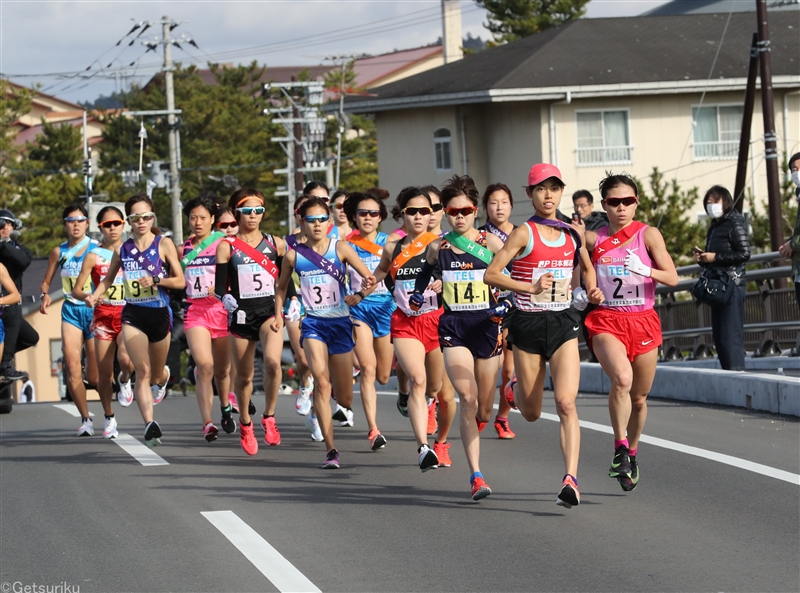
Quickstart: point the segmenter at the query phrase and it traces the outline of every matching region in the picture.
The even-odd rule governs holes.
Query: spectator
[[[26,374],[14,368],[13,359],[16,353],[37,344],[39,340],[39,335],[23,317],[21,304],[16,304],[6,306],[3,312],[3,321],[5,325],[5,347],[0,364],[0,374],[10,379],[16,380],[27,378]],[[0,262],[8,269],[10,277],[16,286],[18,291],[22,292],[22,280],[23,274],[30,264],[32,259],[32,254],[28,248],[19,244],[11,234],[21,229],[22,223],[9,210],[3,209],[0,212]]]
[[[593,195],[587,190],[579,190],[573,193],[572,198],[574,212],[573,219],[576,215],[582,221],[587,230],[594,231],[609,225],[608,216],[603,212],[593,212]]]
[[[733,294],[726,305],[711,307],[712,337],[722,369],[740,371],[745,370],[744,355],[744,326],[745,270],[744,265],[750,258],[750,248],[747,230],[743,217],[733,206],[733,200],[729,191],[723,187],[718,185],[710,188],[704,196],[703,204],[712,220],[708,230],[704,251],[695,246],[693,250],[696,261],[707,270],[712,270],[721,276],[727,275],[731,280]]]
[[[796,303],[800,308],[800,153],[794,153],[789,160],[789,168],[795,187],[795,193],[798,200],[798,211],[793,233],[790,239],[783,244],[779,249],[781,256],[792,259],[792,272],[795,286],[796,296]]]

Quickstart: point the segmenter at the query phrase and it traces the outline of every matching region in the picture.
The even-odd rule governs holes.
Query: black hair
[[[300,205],[301,204],[305,201],[309,199],[309,196],[302,194],[295,199],[293,206],[293,211],[297,212]]]
[[[364,193],[377,201],[384,202],[391,196],[388,190],[378,187],[374,187],[367,189]]]
[[[146,194],[136,194],[127,200],[125,204],[125,210],[126,216],[130,215],[134,205],[140,202],[144,202],[149,206],[151,211],[154,212],[154,204],[151,198]]]
[[[599,189],[601,194],[601,199],[605,200],[608,192],[618,186],[623,185],[630,187],[633,191],[635,197],[638,197],[638,186],[631,176],[626,173],[614,174],[610,171],[606,171],[606,177],[602,179],[599,185]]]
[[[212,224],[216,222],[220,212],[219,202],[215,200],[216,196],[206,195],[201,194],[200,196],[191,200],[184,205],[183,212],[188,218],[193,210],[199,207],[202,207],[206,209],[214,220]]]
[[[330,202],[332,203],[337,199],[343,195],[346,199],[349,195],[347,191],[341,188],[338,188],[330,197]]]
[[[440,198],[442,206],[446,206],[449,201],[461,195],[465,196],[474,206],[477,206],[480,194],[472,178],[466,175],[461,176],[455,175],[445,183],[442,189]]]
[[[237,221],[240,219],[240,214],[237,210],[240,203],[250,198],[254,198],[260,200],[262,207],[265,202],[263,194],[258,190],[250,188],[244,188],[234,191],[228,202],[228,208],[233,212],[234,216]]]
[[[414,186],[410,186],[402,189],[399,193],[396,200],[396,207],[399,214],[398,218],[402,215],[402,211],[411,199],[422,196],[426,198],[432,207],[432,202],[429,193],[423,188]],[[393,213],[394,215],[394,208]]]
[[[506,184],[498,182],[499,183],[490,184],[486,189],[482,197],[482,203],[485,211],[487,207],[491,195],[497,191],[504,191],[508,195],[510,203],[513,209],[513,197],[510,188]]]
[[[581,198],[586,198],[589,204],[593,204],[593,197],[591,193],[587,190],[581,189],[573,193],[572,198],[573,203]]]
[[[330,209],[327,203],[318,197],[309,197],[298,209],[298,214],[301,218],[301,219],[305,217],[307,211],[312,207],[316,206],[321,207],[325,210],[328,215],[330,215]]]
[[[361,203],[367,200],[371,200],[378,203],[380,214],[380,221],[382,222],[388,217],[387,209],[383,201],[368,193],[352,192],[345,200],[343,207],[348,220],[353,227],[356,227],[357,210],[358,210]]]
[[[328,187],[324,182],[318,181],[311,181],[304,187],[302,192],[304,196],[311,197],[309,193],[315,189],[325,189],[326,194],[330,195],[330,191]]]
[[[434,185],[425,185],[421,189],[428,197],[430,200],[431,195],[435,195],[441,202],[441,196],[442,194],[438,187]]]
[[[714,185],[705,193],[703,200],[703,206],[705,209],[711,196],[716,196],[722,199],[723,212],[729,212],[733,207],[733,199],[731,194],[728,189],[720,185]]]
[[[122,212],[115,206],[110,205],[102,208],[98,213],[96,217],[96,221],[99,225],[102,222],[104,217],[108,212],[113,211],[117,213],[121,220],[125,218]]]
[[[788,166],[789,170],[791,170],[792,164],[796,161],[800,160],[800,152],[794,154],[789,158],[788,162]]]
[[[82,215],[88,218],[88,213],[86,208],[80,204],[76,203],[68,206],[63,210],[62,220],[68,217],[71,212],[77,211],[81,211]]]

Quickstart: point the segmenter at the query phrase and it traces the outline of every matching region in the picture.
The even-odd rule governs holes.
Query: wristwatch
[[[161,279],[161,277],[159,276],[155,276],[154,278],[153,276],[153,281],[154,285],[158,285],[160,283]]]

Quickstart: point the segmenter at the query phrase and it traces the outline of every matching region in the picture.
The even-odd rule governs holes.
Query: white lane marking
[[[201,514],[215,527],[282,593],[297,592],[321,593],[319,589],[255,531],[231,511],[201,512]]]
[[[641,442],[667,449],[699,457],[735,467],[800,486],[800,475],[732,456],[687,445],[643,434],[640,438]],[[580,421],[580,427],[608,434],[613,434],[613,429],[609,426],[586,421]],[[542,412],[541,418],[559,423],[558,415]],[[378,394],[385,395],[396,395],[396,392],[379,391]],[[520,411],[511,409],[515,414]],[[494,404],[494,409],[498,409],[498,405]],[[455,398],[458,403],[460,398]]]
[[[120,433],[117,438],[112,440],[125,451],[144,466],[158,466],[169,465],[169,463],[145,445],[129,434]]]
[[[74,403],[66,403],[62,404],[54,404],[53,407],[61,409],[73,416],[77,418],[81,417],[80,413],[76,407]],[[91,412],[89,414],[91,418],[95,415]]]

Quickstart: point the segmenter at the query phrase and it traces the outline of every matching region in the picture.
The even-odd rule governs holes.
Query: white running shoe
[[[297,413],[301,415],[306,416],[310,413],[312,405],[312,398],[313,382],[308,386],[299,388],[295,404]]]
[[[165,398],[168,387],[168,384],[170,376],[170,370],[168,366],[165,366],[166,376],[163,385],[156,384],[151,386],[153,397],[153,406],[158,404]]]
[[[77,432],[77,437],[89,436],[94,436],[93,423],[93,419],[89,418],[82,422],[80,427]]]
[[[333,414],[334,419],[338,420],[338,426],[343,427],[354,427],[354,415],[353,411],[349,408],[345,408],[337,404],[337,407]]]
[[[117,423],[115,417],[105,418],[105,424],[103,432],[103,438],[108,439],[117,438],[118,436]]]
[[[118,376],[119,391],[117,397],[119,402],[123,407],[127,407],[131,405],[134,399],[134,393],[133,391],[130,376],[127,382],[121,381],[122,373],[121,371]]]
[[[323,436],[316,416],[314,412],[312,412],[306,416],[306,420],[305,422],[307,427],[310,432],[311,438],[314,441],[318,442],[323,441]]]

